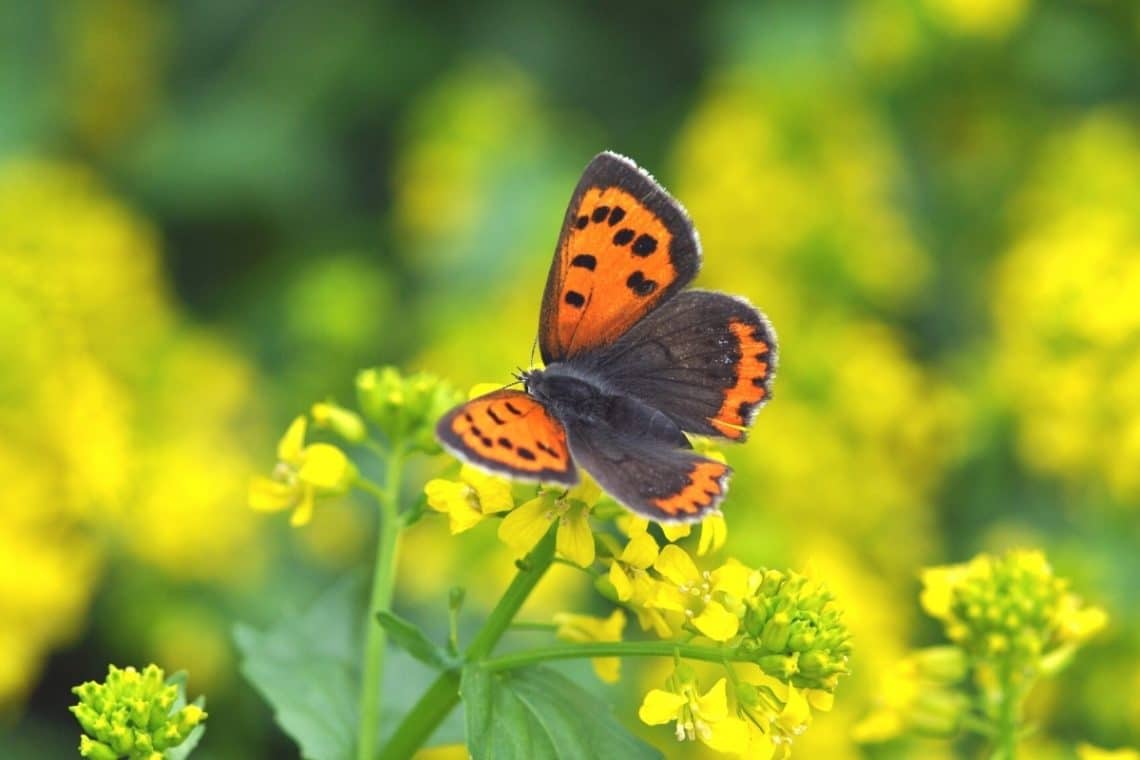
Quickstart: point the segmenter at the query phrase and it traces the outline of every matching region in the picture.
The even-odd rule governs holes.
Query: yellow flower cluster
[[[629,611],[642,629],[661,639],[719,648],[732,678],[731,690],[723,678],[702,695],[690,668],[680,663],[665,689],[650,690],[639,714],[651,726],[675,721],[679,740],[697,739],[715,749],[745,757],[785,757],[810,720],[810,707],[829,711],[838,678],[846,673],[851,638],[831,594],[818,583],[798,574],[754,569],[732,558],[707,571],[698,566],[697,558],[724,545],[728,534],[723,514],[716,513],[703,520],[694,553],[677,542],[691,534],[691,525],[656,525],[615,507],[589,477],[570,490],[539,488],[537,495],[516,506],[508,482],[463,465],[458,480],[433,479],[424,487],[429,508],[448,515],[452,533],[464,532],[490,517],[501,517],[497,535],[521,557],[556,524],[556,547],[560,556],[594,574],[597,590],[621,607],[605,618],[567,613],[554,615],[558,638],[576,642],[621,642]],[[618,656],[595,657],[594,670],[603,681],[617,681],[621,670]],[[707,455],[721,456],[704,442],[698,442]],[[616,534],[605,527],[611,520],[621,532]]]
[[[180,704],[179,685],[166,680],[161,669],[152,663],[140,673],[133,666],[122,669],[110,665],[105,683],[87,681],[72,690],[81,700],[70,709],[86,733],[81,739],[80,755],[95,760],[116,760],[123,757],[133,760],[163,760],[167,751],[184,743],[208,715],[198,704]]]
[[[733,671],[732,700],[726,678],[720,678],[704,694],[700,694],[696,677],[691,668],[683,664],[678,666],[668,680],[667,689],[654,689],[647,693],[639,710],[639,718],[648,725],[661,725],[673,722],[677,741],[698,740],[718,752],[751,760],[779,760],[790,756],[794,738],[803,734],[811,720],[811,707],[803,694],[785,683],[762,673],[755,667],[739,666]]]
[[[178,577],[209,581],[242,579],[258,568],[261,554],[252,536],[254,520],[235,509],[248,466],[245,441],[235,431],[247,428],[254,402],[252,371],[225,342],[181,325],[164,287],[154,236],[147,225],[111,197],[88,173],[71,166],[25,160],[0,165],[0,363],[6,368],[0,383],[0,471],[7,495],[0,508],[0,707],[16,702],[33,681],[47,652],[76,633],[99,578],[105,538],[112,535],[135,557]]]
[[[993,310],[997,328],[996,381],[1003,397],[1017,416],[1020,454],[1032,467],[1077,483],[1101,483],[1122,502],[1137,503],[1140,488],[1140,395],[1135,392],[1140,383],[1140,249],[1140,140],[1127,119],[1104,112],[1057,136],[1049,145],[1037,174],[1020,200],[1019,234],[996,270]]]
[[[966,727],[1016,742],[1021,703],[1036,678],[1054,674],[1068,663],[1079,646],[1106,625],[1107,615],[1101,608],[1084,606],[1068,589],[1067,581],[1055,576],[1042,552],[1016,549],[998,558],[984,553],[966,563],[928,568],[923,572],[922,608],[942,623],[947,637],[954,645],[930,647],[913,652],[884,674],[875,707],[854,729],[854,739],[863,742],[882,742],[903,734],[949,737]],[[972,690],[963,682],[972,675]]]
[[[1068,591],[1068,581],[1055,576],[1044,555],[1039,551],[1017,550],[998,558],[983,554],[964,564],[928,568],[923,574],[922,606],[927,613],[943,622],[947,637],[978,660],[1001,661],[1029,675],[1042,666],[1055,668],[1062,652],[1067,657],[1071,650],[1104,627],[1108,618],[1102,608],[1084,606],[1076,596]]]

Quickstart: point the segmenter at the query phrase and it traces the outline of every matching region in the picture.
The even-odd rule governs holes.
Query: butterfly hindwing
[[[512,390],[500,390],[474,399],[455,408],[442,417],[437,426],[437,436],[443,445],[459,458],[483,468],[519,479],[572,485],[578,482],[578,475],[568,447],[566,432],[562,424],[540,403],[525,393]]]
[[[756,412],[770,397],[776,359],[776,337],[766,318],[746,301],[718,293],[694,290],[681,293],[630,329],[615,344],[590,357],[590,369],[618,392],[626,393],[665,413],[687,432],[743,441]]]
[[[696,233],[685,211],[654,179],[628,159],[608,152],[600,154],[588,165],[570,201],[547,282],[540,319],[539,342],[543,361],[548,365],[610,344],[690,281],[699,270],[700,254]]]
[[[660,522],[696,522],[718,508],[727,491],[727,482],[732,470],[727,465],[698,455],[687,449],[680,449],[651,438],[629,435],[605,426],[593,426],[576,423],[569,429],[571,449],[575,458],[608,493],[627,508],[649,519]]]

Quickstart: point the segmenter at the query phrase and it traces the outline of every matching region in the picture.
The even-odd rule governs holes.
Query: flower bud
[[[362,370],[356,380],[359,404],[365,415],[381,429],[391,442],[402,441],[414,449],[434,453],[440,450],[433,434],[438,418],[461,400],[458,393],[433,375],[422,373],[404,377],[393,367]]]
[[[103,743],[83,735],[80,740],[79,752],[81,756],[93,760],[118,760],[119,754]]]
[[[318,402],[311,407],[311,415],[314,422],[317,426],[330,430],[348,442],[353,443],[358,443],[364,440],[367,433],[365,424],[362,418],[354,412],[331,402]]]

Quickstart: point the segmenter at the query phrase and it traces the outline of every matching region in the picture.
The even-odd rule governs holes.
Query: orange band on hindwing
[[[753,412],[758,404],[766,399],[766,384],[770,371],[770,346],[757,335],[757,328],[743,321],[731,320],[729,327],[738,345],[740,359],[735,366],[735,384],[727,389],[720,410],[710,421],[722,434],[733,440],[742,440],[746,434],[746,427],[750,424]]]
[[[688,483],[677,493],[653,500],[652,505],[670,517],[676,517],[684,514],[695,515],[715,504],[723,497],[725,487],[724,482],[730,470],[728,466],[716,461],[700,459],[695,461],[688,477]]]

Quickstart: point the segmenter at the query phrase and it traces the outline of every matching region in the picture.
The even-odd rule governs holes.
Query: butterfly
[[[695,522],[720,506],[732,471],[726,464],[694,453],[686,433],[743,441],[758,409],[769,400],[776,361],[776,338],[768,319],[744,299],[685,287],[699,271],[701,255],[697,232],[683,207],[631,159],[606,151],[589,162],[572,196],[561,230],[541,305],[538,342],[544,367],[518,374],[524,390],[502,389],[463,403],[440,418],[436,432],[441,444],[460,459],[485,470],[515,478],[569,486],[578,482],[580,466],[619,503],[636,513],[659,522]]]

